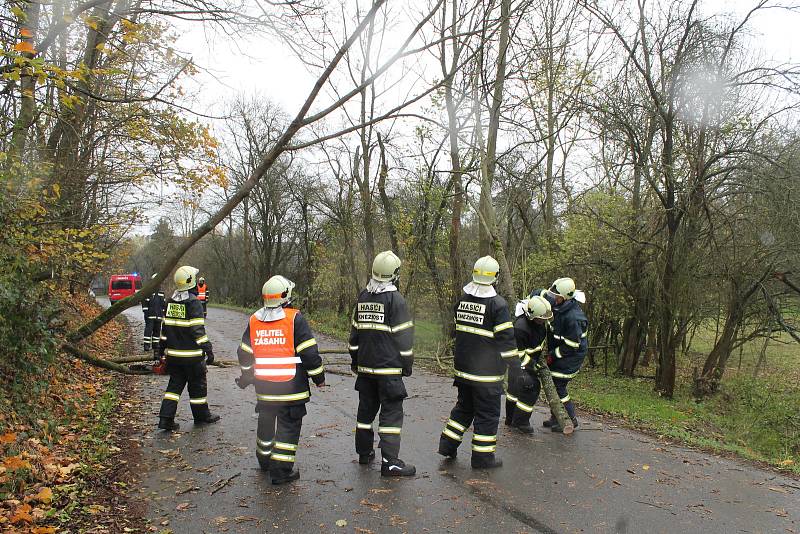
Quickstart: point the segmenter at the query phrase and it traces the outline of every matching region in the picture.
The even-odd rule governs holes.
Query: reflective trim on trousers
[[[177,394],[168,392],[164,394],[164,399],[175,401],[179,401],[181,395]]]
[[[372,430],[372,424],[369,424],[357,422],[356,429],[367,430]]]
[[[296,444],[285,443],[283,442],[275,441],[274,444],[274,448],[276,449],[280,449],[286,451],[296,451],[298,447]]]
[[[473,441],[486,442],[496,442],[497,440],[497,436],[495,435],[491,436],[487,435],[474,434],[473,437]]]
[[[571,379],[575,377],[578,373],[578,371],[569,374],[565,373],[561,373],[556,371],[551,371],[551,373],[552,377],[556,378]]]
[[[295,461],[295,456],[293,455],[286,455],[273,452],[271,455],[271,459],[285,462],[294,463]]]
[[[190,399],[190,404],[207,404],[207,398],[203,397],[205,398]]]
[[[496,451],[496,445],[486,446],[477,445],[473,443],[472,446],[472,451],[477,452],[492,453]]]
[[[446,427],[443,429],[442,434],[456,441],[461,442],[463,438],[462,436],[457,434]]]
[[[401,427],[380,427],[379,425],[378,429],[378,433],[381,434],[395,434],[399,435],[401,432]]]

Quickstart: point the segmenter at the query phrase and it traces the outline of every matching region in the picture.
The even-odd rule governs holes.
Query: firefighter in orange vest
[[[199,277],[198,279],[197,288],[198,292],[197,297],[201,303],[203,308],[204,317],[207,317],[207,304],[209,299],[210,293],[204,277]]]
[[[264,307],[252,314],[237,353],[242,375],[236,379],[236,384],[243,389],[254,383],[257,396],[256,410],[258,416],[256,455],[261,469],[270,473],[273,484],[283,484],[299,478],[299,470],[294,467],[303,418],[307,413],[305,405],[310,399],[309,377],[317,387],[325,386],[324,369],[317,345],[308,323],[298,310],[290,307],[294,283],[282,276],[277,275],[270,278],[262,288]]]

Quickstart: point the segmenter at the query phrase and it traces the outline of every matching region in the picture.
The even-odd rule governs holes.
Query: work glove
[[[209,350],[208,349],[205,353],[206,357],[206,364],[210,365],[214,363],[215,359],[215,357],[213,351]]]
[[[351,370],[354,374],[358,374],[358,367],[357,363],[351,363],[351,367],[350,365]]]
[[[234,379],[237,386],[241,389],[244,389],[248,387],[252,382],[252,378],[248,376],[242,375]]]
[[[519,389],[530,389],[534,384],[534,379],[527,371],[523,371],[519,376],[517,380],[517,384]]]

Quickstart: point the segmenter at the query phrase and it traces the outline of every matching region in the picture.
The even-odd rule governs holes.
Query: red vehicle
[[[122,299],[132,295],[142,287],[142,278],[136,273],[131,274],[115,275],[110,276],[108,292],[109,299],[112,304]]]

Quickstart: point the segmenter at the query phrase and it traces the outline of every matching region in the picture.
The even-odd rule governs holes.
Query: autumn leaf
[[[23,41],[16,44],[13,48],[17,51],[23,53],[29,53],[33,54],[37,52],[36,51],[32,43],[27,41]]]
[[[777,464],[783,467],[787,467],[792,465],[795,463],[794,460],[790,459],[787,459],[782,461]]]
[[[33,32],[28,28],[21,28],[20,32],[20,36],[23,38],[32,38],[33,36]]]
[[[55,534],[57,528],[53,527],[35,527],[35,528],[31,530],[32,534]]]
[[[24,522],[29,523],[33,522],[33,519],[30,513],[32,509],[30,505],[26,504],[23,504],[16,509],[13,515],[10,520],[12,524],[16,524]]]
[[[12,471],[22,469],[31,469],[31,464],[27,460],[23,460],[20,456],[12,456],[7,458],[3,461],[3,465],[9,470]]]
[[[35,498],[40,502],[46,504],[50,504],[53,499],[53,493],[51,489],[47,487],[41,489]]]
[[[8,433],[1,435],[0,436],[0,444],[7,444],[11,443],[15,441],[17,437],[17,434],[12,432],[8,432]]]

